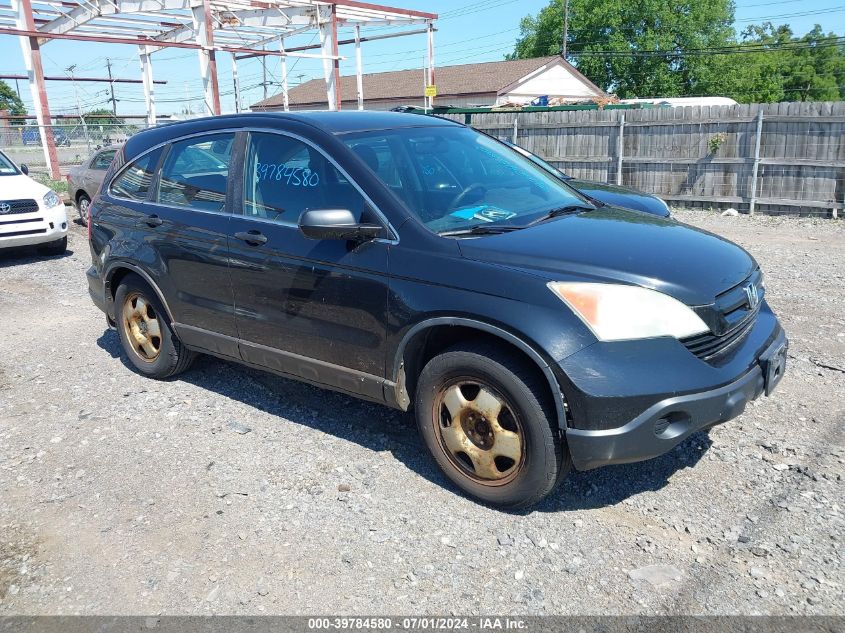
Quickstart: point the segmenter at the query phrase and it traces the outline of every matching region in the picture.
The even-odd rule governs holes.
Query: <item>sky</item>
[[[440,15],[435,36],[435,66],[500,60],[512,50],[519,33],[519,21],[524,15],[536,13],[547,4],[547,0],[382,0],[383,4],[432,12]],[[140,79],[140,68],[136,46],[89,43],[53,40],[41,48],[45,75],[67,75],[65,68],[75,63],[77,76],[106,76],[106,59],[111,60],[113,77]],[[839,0],[736,0],[736,26],[739,31],[749,24],[769,20],[777,24],[787,23],[801,36],[819,22],[825,31],[845,34],[845,3]],[[155,87],[158,115],[178,113],[187,106],[195,113],[203,110],[203,92],[196,50],[166,49],[153,55],[153,78],[169,82]],[[364,73],[422,67],[426,49],[426,35],[410,35],[406,37],[362,44]],[[52,114],[74,114],[78,100],[83,111],[109,106],[107,84],[58,82],[47,82],[48,96]],[[243,108],[263,99],[261,60],[253,59],[238,62]],[[0,74],[25,74],[19,40],[14,36],[0,36]],[[115,85],[119,114],[145,114],[142,86],[138,85]],[[218,77],[223,112],[234,111],[231,54],[218,52]],[[289,61],[289,86],[322,76],[322,61],[302,58]],[[344,46],[339,53],[348,57],[341,62],[341,74],[354,74],[354,46]],[[281,78],[279,57],[271,57],[266,59],[268,80],[278,82]],[[288,47],[316,42],[316,35],[294,37],[285,43]],[[21,97],[31,112],[30,92],[25,80],[19,86]],[[352,31],[340,29],[339,39],[351,38]],[[281,91],[278,84],[268,87],[269,95]]]

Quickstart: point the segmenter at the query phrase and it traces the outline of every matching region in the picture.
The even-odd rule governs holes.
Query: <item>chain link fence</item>
[[[48,126],[52,130],[61,172],[66,175],[68,169],[86,161],[99,149],[115,144],[122,144],[132,135],[148,126],[145,118],[103,122],[95,120],[82,122],[79,118],[66,122],[58,122]],[[34,177],[46,178],[49,174],[42,145],[40,128],[32,122],[22,123],[20,119],[0,117],[0,149],[18,165],[25,164]]]

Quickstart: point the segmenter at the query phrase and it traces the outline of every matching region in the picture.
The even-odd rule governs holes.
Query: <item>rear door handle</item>
[[[233,236],[237,239],[245,242],[251,245],[256,246],[264,244],[268,241],[268,238],[259,231],[255,230],[251,230],[246,232],[236,232]]]
[[[146,224],[150,227],[157,227],[163,224],[163,220],[157,215],[153,214],[145,217],[142,222]]]

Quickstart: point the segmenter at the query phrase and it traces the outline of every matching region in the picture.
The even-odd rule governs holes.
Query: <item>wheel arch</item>
[[[165,309],[169,324],[173,323],[173,315],[165,297],[151,275],[141,268],[133,264],[122,261],[118,261],[109,265],[105,272],[104,276],[106,296],[107,301],[111,310],[110,318],[114,319],[114,301],[116,290],[123,278],[130,273],[134,273],[141,277],[151,288]]]
[[[504,344],[528,360],[542,375],[546,382],[555,407],[558,424],[563,431],[567,426],[567,416],[564,396],[557,379],[548,362],[536,348],[514,333],[495,325],[467,317],[436,317],[418,323],[408,330],[398,346],[392,369],[396,403],[402,410],[408,410],[412,404],[418,376],[427,361],[441,351],[459,341],[476,338],[481,338]]]

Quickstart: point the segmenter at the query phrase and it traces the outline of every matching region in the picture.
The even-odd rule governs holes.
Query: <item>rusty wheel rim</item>
[[[141,293],[130,293],[126,298],[123,305],[123,327],[126,338],[136,356],[144,362],[152,363],[159,357],[161,350],[161,326],[156,311],[150,302]]]
[[[522,424],[514,409],[507,399],[491,386],[477,380],[467,378],[453,381],[440,390],[434,404],[433,421],[441,448],[457,470],[470,479],[489,486],[499,486],[509,483],[517,476],[525,460],[524,434]]]

